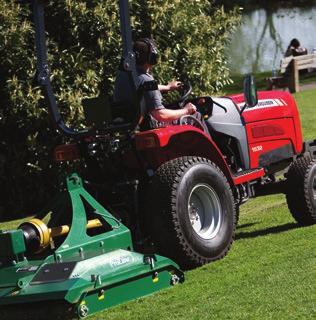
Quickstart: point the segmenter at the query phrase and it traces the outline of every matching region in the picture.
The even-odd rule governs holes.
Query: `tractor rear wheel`
[[[197,157],[182,157],[170,161],[162,165],[157,171],[150,186],[147,200],[147,219],[150,223],[150,233],[159,253],[173,259],[184,268],[196,267],[221,258],[226,255],[233,241],[236,221],[234,201],[230,185],[221,170],[209,160]]]
[[[293,162],[290,167],[287,174],[287,186],[286,197],[288,206],[291,213],[294,218],[299,224],[304,225],[310,225],[316,223],[316,161],[311,159],[310,157],[302,157]]]

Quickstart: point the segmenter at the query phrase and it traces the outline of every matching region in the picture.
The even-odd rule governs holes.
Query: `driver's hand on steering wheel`
[[[184,106],[184,109],[186,109],[188,113],[188,115],[190,115],[194,114],[197,110],[196,106],[190,102],[188,103]]]
[[[181,89],[182,85],[183,87],[183,83],[179,81],[171,81],[173,82],[169,82],[168,85],[170,91],[178,90]]]

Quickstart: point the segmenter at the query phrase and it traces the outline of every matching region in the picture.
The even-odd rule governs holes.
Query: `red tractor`
[[[135,105],[119,105],[112,103],[110,98],[92,99],[86,103],[87,115],[94,124],[91,129],[79,131],[67,127],[60,117],[49,78],[45,40],[44,23],[40,13],[36,23],[39,81],[43,89],[55,123],[59,131],[70,138],[70,143],[55,148],[55,158],[58,162],[84,158],[86,166],[84,178],[88,187],[96,193],[106,208],[132,230],[135,244],[146,249],[151,245],[161,254],[170,257],[184,267],[197,266],[224,257],[232,244],[238,219],[239,206],[250,198],[273,193],[285,193],[290,211],[299,224],[308,225],[316,222],[316,141],[303,142],[298,110],[293,97],[288,92],[270,91],[257,93],[252,76],[245,78],[244,95],[235,95],[218,98],[208,96],[189,98],[190,88],[175,105],[182,106],[184,100],[193,102],[204,117],[204,123],[190,116],[184,117],[180,124],[152,130],[137,131],[137,124],[140,118],[141,103],[144,90],[153,90],[155,83],[148,83],[141,87],[137,83],[135,60],[132,44],[127,0],[120,0],[120,6],[123,49],[121,70],[127,74],[135,94]],[[278,178],[284,173],[284,179]]]

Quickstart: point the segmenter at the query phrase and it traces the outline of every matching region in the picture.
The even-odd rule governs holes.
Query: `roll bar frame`
[[[58,131],[67,136],[73,138],[80,138],[93,135],[96,133],[96,129],[88,129],[78,130],[68,127],[63,120],[58,108],[58,107],[50,79],[50,72],[47,55],[47,51],[45,29],[45,17],[44,19],[45,5],[50,0],[31,0],[33,18],[35,29],[35,45],[37,61],[37,80],[42,90],[48,104],[49,110]],[[132,34],[131,27],[129,9],[129,4],[128,0],[119,0],[120,25],[123,49],[122,47],[122,54],[121,69],[128,73],[131,86],[135,91],[135,96],[137,96],[139,86],[136,68],[136,59],[133,50]],[[105,131],[115,131],[115,129],[119,129],[120,126],[105,127]]]

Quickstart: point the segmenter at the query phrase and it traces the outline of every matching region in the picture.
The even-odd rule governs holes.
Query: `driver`
[[[150,116],[151,127],[159,127],[171,124],[177,124],[179,120],[182,116],[196,114],[196,106],[191,103],[187,103],[182,109],[174,110],[165,108],[162,102],[162,96],[161,92],[167,92],[180,89],[181,87],[181,82],[173,81],[165,85],[158,85],[158,90],[146,91],[144,93],[145,107],[145,114]],[[157,64],[158,56],[158,52],[155,44],[153,40],[148,38],[143,38],[136,41],[134,45],[134,51],[136,56],[136,60],[139,83],[140,86],[145,82],[154,80],[151,72],[154,65]],[[127,79],[121,73],[116,80],[115,86],[114,99],[116,102],[123,101],[128,102],[132,96],[130,87],[127,83]]]

